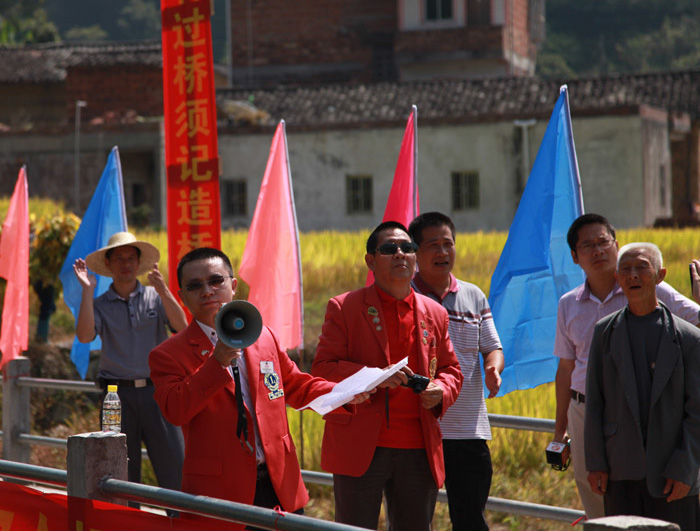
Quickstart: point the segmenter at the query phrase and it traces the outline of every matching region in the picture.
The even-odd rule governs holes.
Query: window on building
[[[374,82],[395,81],[398,77],[394,53],[393,43],[389,46],[375,46],[372,51],[373,55],[372,60],[372,68],[373,80]]]
[[[132,189],[132,206],[138,206],[142,204],[147,202],[146,193],[146,189],[143,183],[132,183],[131,187]]]
[[[347,214],[357,214],[370,213],[373,211],[372,196],[372,177],[365,175],[346,175],[346,206]]]
[[[427,21],[435,21],[452,20],[454,16],[453,13],[453,9],[452,0],[425,0],[425,17]]]
[[[467,25],[472,27],[487,26],[491,24],[491,0],[467,0]]]
[[[223,212],[225,216],[244,217],[248,216],[247,201],[247,181],[244,177],[237,179],[222,180],[223,188],[223,195],[222,200]]]
[[[469,172],[452,172],[452,210],[456,211],[479,208],[479,177],[478,172],[473,171]]]

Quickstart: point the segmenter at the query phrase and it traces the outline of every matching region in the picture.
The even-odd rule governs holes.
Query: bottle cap
[[[116,393],[117,391],[118,386],[116,385],[108,385],[108,389],[107,387],[108,392],[112,393]]]

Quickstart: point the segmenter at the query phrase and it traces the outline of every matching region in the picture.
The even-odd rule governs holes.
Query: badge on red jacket
[[[268,396],[270,400],[280,398],[284,396],[284,391],[280,387],[280,383],[279,376],[274,372],[265,374],[264,379],[264,384],[269,390]]]

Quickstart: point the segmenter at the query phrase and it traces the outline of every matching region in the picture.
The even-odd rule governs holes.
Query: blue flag
[[[77,322],[82,294],[82,288],[73,271],[73,264],[79,258],[84,258],[89,254],[107,245],[109,238],[115,233],[127,230],[122,177],[118,148],[113,147],[102,175],[71,246],[59,276],[63,286],[63,298]],[[98,350],[102,347],[99,335],[92,343],[80,343],[75,337],[72,345],[71,358],[81,377],[85,379],[89,361],[90,350]],[[111,279],[97,275],[96,297],[105,292],[111,283]]]
[[[495,324],[503,345],[505,364],[499,396],[515,390],[527,389],[554,380],[558,359],[553,356],[558,300],[565,293],[583,282],[583,272],[573,261],[566,240],[567,231],[572,222],[583,213],[583,203],[568,102],[568,91],[565,84],[562,87],[510,229],[507,240],[491,280],[489,301]]]

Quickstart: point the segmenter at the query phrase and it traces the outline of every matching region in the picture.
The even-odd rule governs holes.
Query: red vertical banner
[[[165,160],[167,171],[167,215],[169,282],[172,291],[177,292],[176,268],[181,257],[193,248],[205,246],[220,248],[221,242],[220,226],[219,171],[215,95],[210,16],[211,0],[161,0],[164,104]]]

